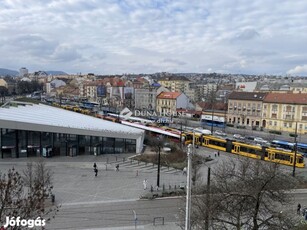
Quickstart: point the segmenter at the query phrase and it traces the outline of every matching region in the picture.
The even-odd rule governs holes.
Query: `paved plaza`
[[[101,205],[106,206],[111,203],[131,202],[136,201],[143,195],[150,192],[151,185],[155,189],[157,182],[157,165],[143,163],[131,160],[132,154],[122,154],[118,155],[81,156],[71,157],[55,157],[42,159],[46,162],[47,167],[52,170],[54,180],[53,184],[56,203],[61,206],[60,213],[68,210],[86,207],[90,210],[94,207],[99,209]],[[164,184],[167,189],[170,185],[173,188],[186,183],[186,175],[183,175],[182,171],[171,168],[161,167],[160,182],[160,188]],[[215,151],[213,150],[201,147],[196,151],[210,157],[214,160],[208,163],[202,168],[203,180],[206,181],[207,167],[214,167],[220,163],[236,156],[221,152],[220,156],[215,156]],[[21,172],[29,161],[36,161],[40,158],[21,158],[17,159],[7,158],[0,160],[0,168],[1,172],[5,172],[12,167]],[[166,222],[164,226],[139,225],[137,229],[180,229],[175,222]],[[132,226],[108,228],[97,228],[93,227],[87,229],[134,229],[133,223]],[[98,168],[98,175],[96,178],[93,168],[95,161]],[[305,174],[307,169],[297,169],[298,174]],[[147,178],[147,189],[144,191],[143,180]],[[56,217],[55,221],[63,221],[60,217]],[[119,164],[119,171],[114,170],[117,164]],[[61,229],[48,226],[47,229]],[[66,229],[69,229],[70,224],[67,223]],[[292,168],[287,167],[289,171]]]
[[[150,187],[156,188],[157,178],[157,165],[141,163],[128,159],[133,155],[125,154],[119,155],[82,156],[70,157],[56,157],[44,159],[47,165],[53,171],[53,183],[54,187],[53,192],[55,194],[56,202],[63,205],[85,204],[94,203],[127,200],[135,200],[140,198],[144,193],[149,192]],[[160,187],[164,184],[167,188],[181,185],[186,183],[186,177],[182,175],[182,171],[164,167],[161,167],[160,180]],[[0,164],[0,170],[4,172],[13,167],[17,170],[22,171],[28,162],[38,160],[38,158],[20,158],[18,159],[1,159]],[[98,168],[98,175],[96,178],[93,167],[95,161]],[[147,191],[144,191],[143,180],[147,178]],[[119,171],[114,170],[117,163],[119,166]]]

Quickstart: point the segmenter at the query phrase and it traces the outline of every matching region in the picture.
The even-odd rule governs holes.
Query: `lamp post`
[[[190,224],[191,206],[191,178],[192,160],[192,154],[194,153],[195,141],[195,131],[193,131],[193,142],[192,146],[191,144],[188,145],[187,158],[188,162],[187,169],[187,184],[186,191],[187,189],[186,198],[186,209],[185,226],[185,230],[190,230]]]
[[[188,158],[187,176],[187,184],[186,188],[187,192],[186,197],[186,208],[185,225],[185,230],[190,230],[190,218],[191,200],[191,164],[192,166],[191,158],[193,146],[190,143],[188,146],[187,158]]]
[[[298,124],[296,120],[296,125],[294,139],[294,158],[293,167],[293,171],[292,176],[295,177],[296,164],[297,148],[297,126]]]
[[[158,162],[157,177],[157,187],[160,187],[160,145],[158,145]]]

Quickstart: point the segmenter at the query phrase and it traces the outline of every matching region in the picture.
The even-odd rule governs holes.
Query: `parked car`
[[[255,137],[254,140],[256,143],[263,144],[269,144],[269,142],[260,137]]]
[[[234,134],[233,137],[234,138],[238,140],[244,140],[245,138],[245,137],[239,134]]]
[[[227,135],[227,134],[219,130],[215,130],[217,131],[214,131],[214,134],[218,136],[226,137]]]

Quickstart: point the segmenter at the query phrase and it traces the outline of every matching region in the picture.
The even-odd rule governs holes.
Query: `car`
[[[260,137],[255,137],[254,140],[256,143],[263,144],[269,144],[269,142]]]
[[[234,138],[239,140],[243,140],[246,138],[241,135],[239,134],[234,134],[233,137]]]
[[[219,130],[215,130],[217,131],[214,131],[214,134],[218,136],[226,137],[227,135],[227,134]]]

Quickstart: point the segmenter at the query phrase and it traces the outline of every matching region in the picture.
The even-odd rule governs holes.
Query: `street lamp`
[[[185,226],[185,230],[190,230],[190,222],[191,204],[191,178],[192,160],[192,154],[194,153],[195,141],[195,131],[193,131],[193,142],[192,146],[190,143],[188,146],[187,157],[188,161],[187,170],[187,182],[186,191],[187,189],[186,198],[186,209]]]
[[[157,187],[160,187],[160,143],[158,146],[158,162],[157,177]]]
[[[292,176],[295,177],[296,164],[297,150],[297,127],[298,123],[296,120],[296,127],[294,137],[294,143],[295,141],[294,146],[294,158],[293,167],[293,171]]]
[[[191,158],[193,146],[190,143],[188,146],[187,159],[188,157],[187,175],[187,182],[186,191],[187,189],[186,198],[186,208],[185,225],[185,230],[190,230],[190,220],[191,202],[191,167],[192,165]],[[193,135],[194,136],[194,132]],[[194,139],[194,137],[192,138]]]

